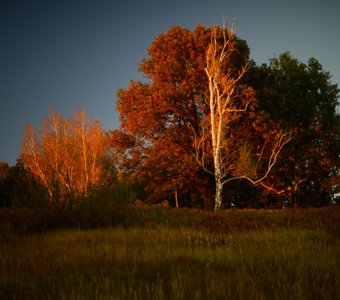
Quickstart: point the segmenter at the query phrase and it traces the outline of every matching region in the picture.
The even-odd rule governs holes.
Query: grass
[[[189,210],[161,211],[133,215],[133,219],[122,226],[90,230],[71,229],[54,231],[37,234],[15,234],[11,232],[3,232],[0,241],[0,299],[339,299],[340,289],[340,247],[338,231],[339,208],[331,209],[297,211],[289,215],[285,212],[236,211],[232,212],[208,213]]]

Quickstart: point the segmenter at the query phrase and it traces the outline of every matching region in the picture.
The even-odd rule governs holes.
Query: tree
[[[198,161],[203,168],[208,172],[214,175],[216,191],[215,196],[215,209],[220,209],[222,202],[222,198],[223,186],[230,181],[244,179],[255,185],[261,185],[268,189],[274,190],[274,188],[265,184],[264,181],[277,161],[278,156],[281,150],[291,139],[291,133],[282,132],[277,132],[275,136],[265,172],[258,177],[257,165],[258,166],[262,157],[261,153],[257,154],[259,157],[255,167],[252,162],[253,158],[250,150],[244,143],[239,150],[239,157],[235,167],[232,163],[231,156],[226,141],[235,127],[231,126],[237,114],[244,113],[255,96],[253,90],[249,87],[241,83],[242,78],[248,70],[249,66],[247,62],[239,71],[235,72],[229,68],[231,56],[236,50],[234,42],[235,34],[233,28],[223,31],[224,43],[220,45],[217,39],[217,27],[213,28],[211,41],[206,54],[206,66],[205,70],[208,78],[209,90],[209,119],[202,127],[203,132],[202,136],[196,144]],[[214,167],[212,171],[205,167],[205,162],[206,152],[204,145],[206,138],[205,133],[207,130],[209,134],[208,139],[211,139],[211,149]],[[262,147],[262,154],[266,145]]]
[[[263,65],[252,70],[252,86],[256,89],[261,109],[269,113],[272,121],[279,125],[282,130],[289,130],[294,132],[294,138],[282,152],[282,158],[272,176],[271,180],[277,185],[286,190],[285,197],[289,194],[289,201],[291,205],[314,205],[327,204],[331,198],[339,189],[340,143],[340,117],[336,109],[338,104],[339,90],[337,85],[332,83],[330,74],[324,70],[319,62],[314,58],[310,58],[307,64],[301,63],[288,52],[286,52],[275,58],[271,59],[269,65]]]
[[[204,149],[204,169],[214,170],[214,157],[211,148],[220,149],[221,145],[213,146],[211,138],[207,139],[209,128],[208,119],[212,116],[209,101],[211,79],[207,75],[207,51],[212,39],[212,34],[216,34],[215,39],[217,46],[223,48],[225,41],[224,29],[207,28],[200,25],[193,32],[176,26],[156,38],[148,50],[149,58],[142,61],[140,69],[148,78],[145,82],[131,81],[129,87],[118,91],[117,108],[120,114],[121,128],[112,132],[112,143],[121,156],[121,168],[130,174],[130,178],[146,180],[149,189],[160,192],[159,194],[186,192],[202,195],[205,208],[210,207],[216,181],[215,173],[203,172],[202,163],[197,163],[198,148]],[[231,165],[238,166],[237,171],[241,172],[241,166],[251,165],[246,158],[248,152],[253,156],[262,152],[270,152],[269,142],[259,150],[256,144],[257,136],[261,136],[261,142],[265,139],[264,131],[271,137],[277,136],[277,150],[281,149],[287,138],[274,129],[272,131],[260,122],[264,115],[256,112],[256,98],[243,116],[228,118],[228,125],[233,127],[229,136],[225,136],[225,126],[219,134],[224,135],[220,141],[228,142],[228,167],[225,161],[220,164],[232,171]],[[233,50],[228,55],[228,59],[221,63],[218,76],[226,78],[235,85],[235,96],[243,95],[239,107],[231,108],[236,110],[247,107],[247,101],[253,97],[253,92],[246,86],[242,75],[247,69],[242,69],[248,60],[249,50],[245,42],[234,36],[232,42]],[[267,166],[276,161],[278,151],[274,151],[272,156],[268,155]],[[232,178],[236,175],[231,172],[227,175]],[[253,141],[247,145],[246,138]],[[240,155],[240,149],[245,150]],[[219,201],[216,208],[222,203]],[[225,121],[223,116],[221,122]]]
[[[192,32],[176,25],[165,33],[158,36],[152,43],[148,51],[149,55],[148,59],[143,60],[140,66],[140,71],[144,73],[147,79],[144,83],[131,81],[128,89],[120,89],[117,94],[117,109],[120,113],[121,129],[112,133],[112,140],[115,147],[122,156],[121,162],[121,168],[130,174],[131,179],[147,182],[147,188],[159,198],[174,192],[183,193],[189,192],[195,198],[193,194],[202,195],[205,208],[210,206],[211,192],[213,184],[213,177],[204,173],[195,160],[194,133],[199,131],[201,121],[205,118],[208,111],[205,97],[208,91],[207,79],[205,75],[205,52],[210,40],[210,30],[200,25]],[[237,44],[238,53],[233,56],[233,67],[240,65],[249,52],[245,42],[240,40]]]
[[[38,205],[43,205],[48,203],[48,198],[45,189],[41,185],[32,175],[22,163],[19,159],[15,165],[10,167],[6,162],[0,162],[0,207],[11,207],[15,206],[24,207],[30,207]]]
[[[50,110],[49,115],[44,119],[42,128],[36,132],[31,125],[28,125],[24,133],[20,158],[36,178],[44,185],[48,192],[51,201],[61,200],[66,196],[84,195],[85,197],[89,196],[91,189],[103,185],[109,174],[104,174],[102,159],[109,149],[108,139],[97,120],[91,122],[91,119],[84,110],[80,110],[72,119],[64,119],[61,114]]]
[[[10,168],[7,162],[0,162],[0,207],[7,207],[11,205],[9,181]]]

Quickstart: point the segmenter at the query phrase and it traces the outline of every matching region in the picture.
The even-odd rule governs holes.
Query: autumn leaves
[[[24,163],[36,178],[38,178],[48,191],[51,201],[61,200],[67,196],[73,196],[82,194],[87,197],[92,189],[101,186],[108,175],[104,173],[103,163],[103,159],[109,148],[108,140],[107,136],[101,127],[99,121],[93,121],[84,110],[80,110],[73,118],[64,118],[61,114],[51,110],[48,116],[43,120],[43,124],[41,130],[34,130],[32,125],[28,125],[24,134],[22,144],[21,158]]]
[[[88,196],[93,188],[101,188],[113,168],[129,181],[137,181],[145,187],[147,201],[171,199],[178,205],[197,206],[219,209],[222,205],[231,206],[234,194],[241,194],[235,189],[236,183],[241,187],[250,186],[254,195],[262,197],[270,193],[274,195],[286,194],[286,198],[295,199],[289,192],[305,184],[305,195],[333,190],[332,178],[338,175],[338,144],[339,121],[335,109],[339,90],[331,84],[329,74],[323,70],[316,60],[310,60],[308,66],[299,62],[286,53],[270,61],[270,65],[257,66],[249,60],[249,49],[246,42],[237,38],[233,29],[216,27],[208,28],[199,25],[192,31],[176,26],[155,38],[148,50],[149,56],[142,61],[139,69],[146,76],[144,81],[131,81],[128,88],[118,90],[116,105],[120,115],[121,127],[106,133],[102,130],[98,121],[92,121],[83,110],[67,120],[58,113],[51,111],[40,130],[36,131],[28,125],[24,135],[21,158],[27,167],[46,188],[52,200],[62,198],[70,194]],[[229,188],[227,198],[225,185],[233,181],[234,187]],[[106,168],[104,162],[109,159],[110,168]]]

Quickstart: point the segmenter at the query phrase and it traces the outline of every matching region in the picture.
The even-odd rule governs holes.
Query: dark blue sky
[[[199,23],[208,26],[221,24],[224,15],[228,24],[236,17],[237,35],[247,41],[251,51],[251,57],[259,64],[266,62],[275,55],[288,50],[301,61],[306,62],[310,56],[316,57],[327,71],[333,75],[333,82],[340,84],[340,1],[336,0],[255,1],[247,0],[186,0],[158,1],[148,0],[142,1],[132,0],[128,1],[46,0],[2,0],[0,6],[0,138],[0,161],[6,161],[12,165],[18,157],[23,129],[29,121],[37,128],[51,106],[68,117],[79,108],[85,108],[92,117],[99,119],[106,130],[119,126],[118,116],[115,110],[116,89],[129,85],[129,80],[142,78],[137,71],[140,60],[146,57],[146,50],[155,37],[175,24],[192,29]]]

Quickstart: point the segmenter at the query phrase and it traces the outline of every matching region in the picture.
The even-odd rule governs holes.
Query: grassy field
[[[206,213],[192,211],[168,213],[169,211],[153,213],[151,223],[142,225],[86,230],[75,229],[57,230],[36,234],[32,233],[18,234],[3,231],[0,240],[0,299],[340,299],[340,247],[338,231],[338,224],[333,224],[339,215],[338,207],[332,209],[322,210],[298,211],[290,213],[278,212],[238,211],[234,212]],[[197,224],[187,222],[184,227],[178,224],[183,213]],[[166,221],[157,226],[157,218],[168,219],[171,214],[176,222],[172,223]]]

